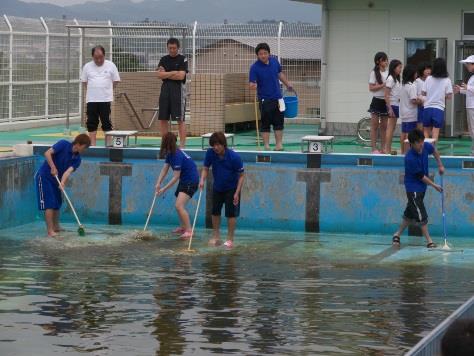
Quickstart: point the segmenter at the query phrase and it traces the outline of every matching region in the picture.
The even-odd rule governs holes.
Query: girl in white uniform
[[[372,153],[377,154],[381,152],[377,148],[377,143],[378,131],[380,128],[381,146],[383,151],[385,141],[387,122],[388,113],[384,98],[384,92],[385,84],[388,74],[387,65],[388,67],[388,56],[383,52],[379,52],[375,54],[374,60],[375,66],[369,77],[369,90],[373,95],[371,103],[368,111],[371,115],[371,143]]]
[[[418,105],[417,120],[417,128],[423,131],[423,116],[424,102],[425,98],[422,94],[423,85],[426,79],[430,76],[432,71],[432,65],[428,62],[421,62],[418,67],[418,77],[415,82],[418,99],[420,100],[420,104]]]
[[[393,134],[396,127],[397,120],[399,116],[399,108],[401,84],[400,76],[402,69],[402,64],[399,60],[395,59],[390,62],[389,69],[389,74],[387,78],[384,94],[384,98],[386,103],[389,115],[386,133],[386,138],[385,142],[384,153],[391,154],[392,142]]]

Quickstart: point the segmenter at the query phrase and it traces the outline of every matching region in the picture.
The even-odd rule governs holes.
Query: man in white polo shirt
[[[103,132],[111,131],[113,128],[110,118],[111,108],[111,103],[113,100],[113,90],[120,81],[120,77],[117,68],[114,63],[105,59],[105,49],[100,45],[92,48],[92,56],[93,60],[85,64],[82,71],[81,78],[86,92],[87,114],[87,120],[86,125],[91,141],[91,146],[96,146],[96,135],[100,118],[100,120]]]

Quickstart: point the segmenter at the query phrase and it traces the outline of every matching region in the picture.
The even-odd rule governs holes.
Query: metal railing
[[[474,296],[463,304],[432,331],[418,342],[405,356],[434,356],[441,355],[441,341],[444,335],[453,322],[460,319],[470,319],[474,318]]]
[[[254,48],[260,42],[267,42],[282,64],[285,71],[300,95],[300,117],[319,117],[321,64],[321,34],[319,26],[310,24],[269,23],[261,24],[201,24],[195,21],[192,25],[149,22],[114,24],[110,21],[86,21],[14,17],[4,15],[0,20],[0,123],[27,120],[36,120],[67,117],[68,111],[72,117],[83,117],[83,89],[79,79],[81,69],[90,56],[90,48],[98,44],[105,47],[108,59],[113,60],[121,72],[150,72],[155,70],[161,56],[166,55],[166,40],[171,36],[183,39],[182,50],[189,60],[190,83],[194,74],[245,73],[255,58]]]

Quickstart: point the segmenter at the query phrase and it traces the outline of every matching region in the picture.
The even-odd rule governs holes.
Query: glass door
[[[459,61],[471,55],[474,55],[474,41],[456,41],[455,46],[455,69],[454,78],[455,84],[465,83],[469,80],[470,74],[462,63],[459,63]],[[454,116],[452,132],[453,136],[459,136],[468,135],[468,130],[465,106],[465,95],[454,95],[453,103],[454,107],[453,114]]]

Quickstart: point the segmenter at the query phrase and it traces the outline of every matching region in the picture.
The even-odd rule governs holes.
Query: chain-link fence
[[[255,47],[260,42],[268,42],[273,54],[277,55],[290,81],[299,95],[299,118],[319,118],[319,96],[321,65],[321,52],[320,29],[318,25],[277,23],[263,24],[176,24],[149,22],[122,24],[113,24],[109,21],[84,21],[49,19],[33,19],[4,16],[0,23],[0,122],[60,118],[66,116],[68,105],[70,117],[83,116],[83,94],[79,79],[81,67],[90,59],[90,49],[99,44],[105,47],[108,58],[116,64],[123,78],[116,94],[126,93],[129,100],[118,100],[114,107],[113,117],[123,116],[118,122],[120,127],[131,126],[140,129],[147,127],[156,115],[160,83],[155,72],[160,58],[166,54],[166,42],[169,37],[178,37],[182,42],[182,51],[189,61],[187,120],[195,133],[217,128],[212,122],[217,120],[224,130],[226,124],[238,124],[246,114],[248,121],[254,121],[253,110],[247,104],[252,104],[254,94],[248,89],[247,80],[249,67],[255,60]],[[68,38],[67,25],[74,25]],[[235,118],[227,120],[222,118],[227,115]],[[68,48],[71,55],[68,63]]]

